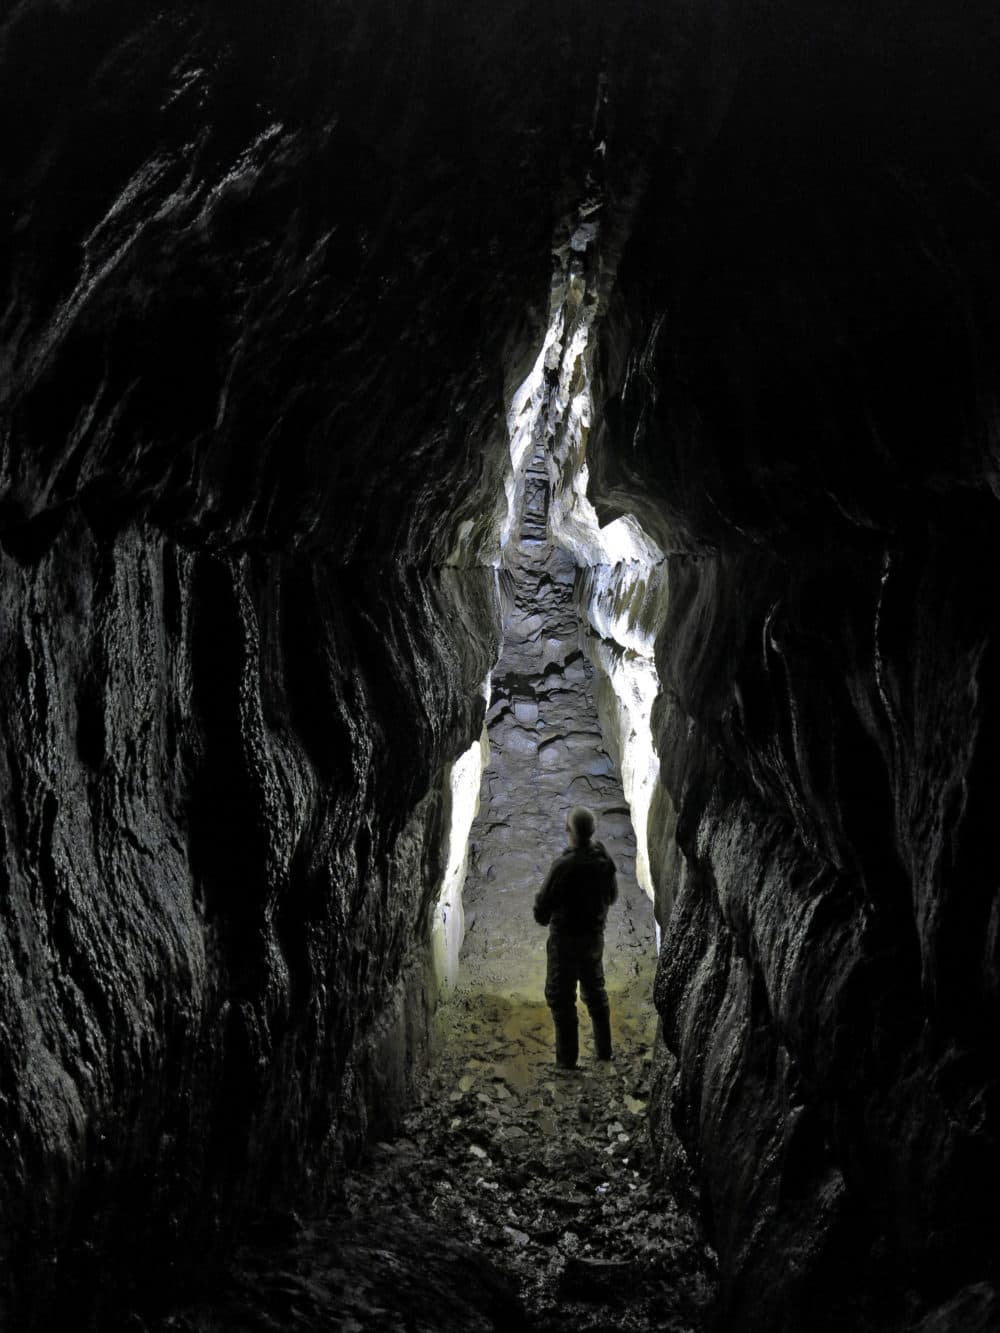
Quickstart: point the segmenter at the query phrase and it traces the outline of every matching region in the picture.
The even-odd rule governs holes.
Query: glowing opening
[[[651,712],[659,688],[652,635],[643,628],[639,612],[648,586],[663,575],[663,552],[630,513],[602,527],[587,493],[589,473],[585,456],[592,413],[590,364],[594,306],[585,307],[581,279],[567,297],[577,311],[577,321],[560,361],[555,411],[559,424],[550,469],[552,485],[550,524],[553,539],[572,555],[577,565],[591,571],[586,612],[594,634],[589,656],[607,677],[617,701],[616,716],[607,720],[614,728],[619,754],[623,788],[636,836],[636,880],[651,901],[655,896],[648,849],[649,812],[659,773],[659,762],[652,741]]]
[[[530,456],[535,429],[546,400],[545,373],[551,362],[554,349],[559,349],[563,331],[563,313],[559,307],[552,311],[544,341],[531,371],[513,395],[507,417],[507,424],[511,469],[505,480],[507,511],[500,535],[500,547],[494,563],[499,564],[501,552],[507,545],[516,528],[523,472]]]
[[[457,976],[459,955],[464,935],[463,889],[466,877],[470,832],[478,810],[482,775],[489,759],[489,743],[485,725],[481,736],[449,766],[446,776],[448,800],[448,826],[445,870],[433,920],[432,941],[435,976],[441,987],[453,987]]]

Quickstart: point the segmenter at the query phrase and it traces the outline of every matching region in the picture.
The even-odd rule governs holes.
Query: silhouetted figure
[[[549,927],[545,997],[552,1012],[555,1027],[557,1064],[568,1069],[576,1066],[578,1051],[578,1029],[576,1007],[577,983],[591,1018],[597,1060],[611,1059],[610,1008],[603,971],[604,929],[608,911],[617,896],[616,866],[599,841],[593,841],[595,817],[586,807],[574,807],[568,815],[567,828],[571,845],[553,863],[534,905],[535,920]]]

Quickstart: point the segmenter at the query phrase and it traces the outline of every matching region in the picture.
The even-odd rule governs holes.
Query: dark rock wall
[[[924,4],[890,15],[838,5],[725,5],[686,32],[690,95],[676,104],[672,145],[651,175],[610,297],[597,364],[604,418],[590,442],[594,497],[607,515],[632,508],[668,554],[668,607],[656,653],[664,692],[653,718],[682,861],[655,994],[669,1047],[679,1058],[670,1111],[696,1171],[723,1278],[727,1317],[751,1328],[902,1327],[929,1309],[927,1328],[993,1327],[999,1193],[997,799],[1000,794],[996,477],[1000,288],[996,243],[1000,170],[994,68],[1000,44],[995,17],[975,5],[959,17]]]
[[[505,403],[533,361],[547,316],[552,239],[577,198],[588,160],[602,37],[590,5],[396,3],[162,7],[113,1],[73,6],[24,0],[0,21],[0,151],[4,237],[0,443],[2,846],[0,1005],[0,1323],[77,1321],[150,1281],[173,1283],[184,1255],[202,1254],[253,1207],[321,1197],[342,1155],[392,1116],[424,1037],[429,911],[441,872],[443,770],[482,729],[481,685],[496,655],[500,616],[491,558],[504,502]]]
[[[483,725],[477,686],[492,662],[498,627],[492,570],[417,572],[394,566],[364,570],[274,556],[183,551],[152,529],[132,526],[103,546],[82,523],[69,523],[34,567],[4,559],[3,747],[3,1213],[8,1315],[44,1321],[77,1310],[95,1267],[116,1298],[174,1276],[174,1264],[227,1238],[234,1223],[263,1203],[320,1199],[346,1153],[399,1112],[411,1063],[423,1052],[434,991],[425,948],[444,835],[439,775],[455,744]],[[67,1305],[48,1309],[39,1287]]]
[[[812,3],[586,5],[314,4],[178,7],[24,0],[0,19],[0,214],[4,218],[0,462],[2,794],[0,1164],[5,1317],[46,1319],[117,1255],[170,1281],[172,1254],[226,1233],[241,1208],[323,1187],[340,1152],[396,1099],[420,1035],[428,909],[439,873],[442,768],[476,737],[499,625],[490,554],[502,501],[505,397],[529,369],[546,318],[552,243],[579,198],[596,137],[606,148],[600,425],[589,442],[595,498],[607,513],[630,508],[669,555],[657,733],[683,867],[671,921],[657,991],[668,1039],[680,1058],[672,1110],[701,1183],[733,1310],[790,1333],[885,1284],[913,1296],[856,1318],[929,1310],[927,1329],[990,1310],[997,1181],[996,631],[993,623],[998,355],[996,21],[989,6],[910,5],[905,15]],[[611,97],[594,114],[603,48]]]
[[[449,6],[251,4],[230,18],[215,5],[170,10],[109,2],[74,8],[28,0],[0,26],[3,121],[22,130],[4,141],[3,177],[11,266],[3,318],[5,351],[4,518],[8,539],[34,551],[57,524],[58,507],[78,499],[105,517],[145,499],[159,523],[222,541],[255,540],[366,555],[371,549],[443,556],[441,515],[479,518],[497,483],[498,453],[487,449],[506,376],[512,388],[526,371],[545,317],[553,231],[583,175],[600,55],[598,34],[580,4]]]

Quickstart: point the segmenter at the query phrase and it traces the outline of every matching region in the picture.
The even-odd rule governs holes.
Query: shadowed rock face
[[[57,1260],[62,1284],[50,1296],[79,1303],[95,1272],[124,1297],[171,1273],[174,1260],[227,1237],[232,1221],[261,1201],[316,1198],[355,1142],[391,1122],[403,1102],[410,1064],[422,1053],[433,995],[422,947],[444,839],[439,773],[456,740],[480,729],[484,701],[475,692],[491,661],[497,628],[492,571],[347,570],[321,561],[183,551],[149,528],[131,528],[102,545],[84,525],[69,525],[30,569],[4,558],[4,911],[3,1018],[6,1277],[19,1280],[33,1315],[60,1320],[34,1288]],[[466,628],[460,651],[446,626],[456,619]],[[424,698],[427,712],[414,716],[412,699]]]
[[[601,45],[582,5],[277,5],[173,7],[108,3],[73,8],[29,0],[0,19],[0,101],[7,126],[0,175],[10,263],[3,271],[0,459],[2,819],[0,1058],[0,1318],[59,1325],[151,1281],[174,1283],[174,1264],[229,1237],[235,1219],[268,1202],[320,1200],[345,1153],[397,1113],[426,1032],[428,918],[441,872],[443,770],[482,730],[482,686],[496,653],[500,616],[491,556],[504,499],[506,397],[533,359],[547,308],[553,236],[587,159]]]
[[[676,154],[654,173],[601,328],[605,413],[589,453],[605,515],[633,509],[668,555],[669,608],[659,634],[656,736],[683,859],[656,987],[667,1042],[680,1059],[669,1107],[700,1177],[731,1318],[769,1329],[906,1326],[918,1311],[942,1304],[929,1327],[992,1328],[997,1304],[978,1283],[994,1280],[998,1190],[996,805],[998,693],[996,603],[988,589],[997,563],[996,470],[998,322],[996,94],[983,52],[998,52],[996,23],[966,13],[960,25],[924,6],[893,23],[816,6],[750,5],[718,12],[701,107],[678,108]]]
[[[58,525],[58,507],[78,499],[103,519],[144,501],[158,522],[199,541],[256,541],[366,558],[373,551],[446,555],[454,520],[489,512],[503,454],[489,448],[507,374],[516,383],[542,317],[553,229],[586,152],[600,56],[595,32],[571,1],[535,15],[527,5],[431,6],[410,14],[392,4],[316,6],[305,1],[287,7],[251,3],[237,23],[216,6],[166,11],[111,3],[71,13],[46,2],[20,5],[1,30],[5,117],[28,131],[4,149],[16,279],[5,312],[7,429],[3,443],[7,540],[34,552]],[[536,55],[531,63],[520,48],[530,12]]]
[[[319,1197],[353,1143],[397,1109],[425,1032],[427,920],[441,874],[442,772],[482,728],[481,684],[496,654],[500,616],[490,559],[503,506],[504,405],[534,359],[547,310],[551,248],[583,189],[602,51],[609,56],[597,416],[588,445],[593,497],[603,515],[633,510],[667,555],[656,733],[677,842],[661,837],[660,916],[673,895],[656,996],[678,1067],[670,1108],[699,1178],[732,1318],[788,1333],[829,1323],[964,1330],[996,1323],[998,918],[993,820],[997,786],[996,463],[998,353],[996,23],[988,6],[965,5],[960,22],[924,2],[894,21],[823,4],[634,4],[598,18],[586,4],[254,5],[241,8],[23,2],[0,21],[0,93],[5,251],[0,389],[0,764],[0,1206],[1,1320],[85,1320],[123,1273],[171,1282],[182,1257],[230,1235],[235,1219],[264,1202]]]

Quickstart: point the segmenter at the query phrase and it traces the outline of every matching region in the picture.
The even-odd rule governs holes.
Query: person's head
[[[584,846],[589,843],[595,828],[595,817],[591,809],[581,806],[576,806],[571,809],[567,818],[567,827],[573,846]]]

